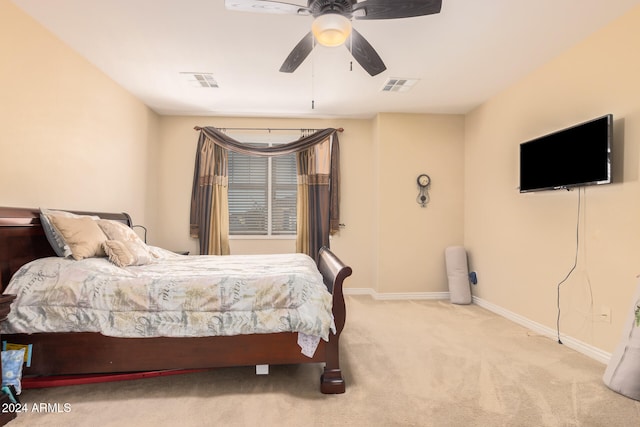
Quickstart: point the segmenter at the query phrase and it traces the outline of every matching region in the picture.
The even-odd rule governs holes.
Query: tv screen
[[[608,114],[604,116],[520,144],[520,192],[526,192],[559,189],[565,189],[571,187],[611,183],[611,163],[612,115]]]

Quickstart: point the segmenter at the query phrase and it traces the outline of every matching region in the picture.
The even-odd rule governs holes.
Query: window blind
[[[266,235],[268,230],[267,224],[268,218],[267,191],[268,159],[229,152],[229,188],[228,186],[230,235]]]
[[[297,182],[296,161],[295,154],[290,154],[272,158],[272,177],[271,181],[272,185],[271,197],[272,203],[272,234],[279,235],[296,234],[297,186]]]
[[[255,235],[259,236],[280,235],[296,235],[297,191],[296,159],[294,154],[269,158],[250,156],[229,151],[228,163],[229,183],[228,191],[229,203],[229,226],[230,235]]]

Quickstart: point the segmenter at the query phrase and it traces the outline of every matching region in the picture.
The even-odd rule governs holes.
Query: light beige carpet
[[[131,381],[22,391],[22,400],[29,405],[44,403],[68,404],[69,412],[53,413],[22,412],[9,426],[343,426],[640,426],[640,403],[612,392],[601,381],[605,366],[547,338],[538,336],[515,324],[477,306],[452,305],[447,301],[375,301],[367,296],[347,297],[347,322],[341,346],[341,363],[348,389],[344,395],[322,395],[319,391],[320,365],[272,366],[269,376],[256,376],[253,367],[221,369],[204,372]]]

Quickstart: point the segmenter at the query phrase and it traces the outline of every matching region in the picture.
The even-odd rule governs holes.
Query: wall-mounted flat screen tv
[[[612,114],[603,116],[520,144],[520,192],[565,189],[572,187],[603,184],[611,183],[611,172]]]

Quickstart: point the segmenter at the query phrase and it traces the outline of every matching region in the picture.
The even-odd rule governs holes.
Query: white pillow
[[[152,262],[157,256],[138,236],[131,228],[120,222],[112,220],[99,219],[95,221],[102,230],[109,240],[118,241],[124,243],[128,251],[133,255],[135,259],[134,263],[128,265],[143,265]],[[115,246],[110,249],[114,250]]]

